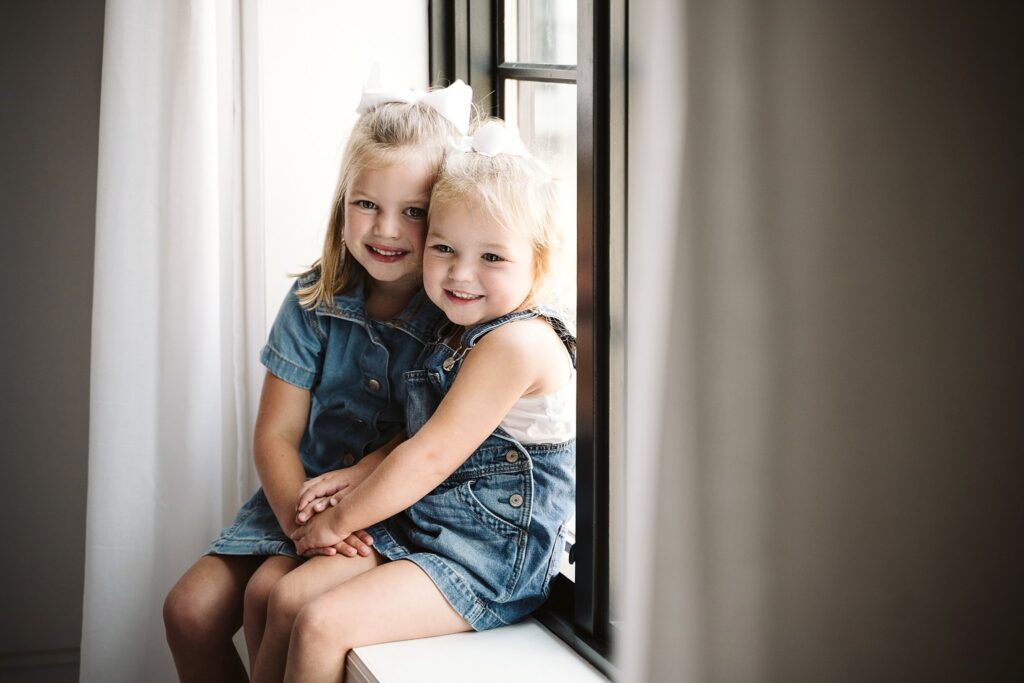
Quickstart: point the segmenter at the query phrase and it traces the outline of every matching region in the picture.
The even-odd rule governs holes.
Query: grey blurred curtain
[[[1019,680],[1023,670],[1020,542],[1024,525],[1021,461],[1024,457],[1024,181],[1021,36],[1024,16],[1018,3],[695,1],[635,3],[630,8],[628,378],[624,625],[618,666],[625,681],[866,681]]]

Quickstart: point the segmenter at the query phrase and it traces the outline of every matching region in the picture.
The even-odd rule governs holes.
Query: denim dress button
[[[380,382],[375,379],[371,378],[367,380],[367,386],[371,392],[377,392],[380,388]]]
[[[342,458],[342,462],[344,466],[351,466],[355,460],[354,456],[350,453],[346,453]]]
[[[505,453],[505,458],[508,463],[514,463],[518,461],[519,457],[519,453],[515,450],[510,450]]]
[[[523,497],[519,494],[513,494],[509,499],[509,503],[512,507],[517,508],[522,506],[524,501]]]

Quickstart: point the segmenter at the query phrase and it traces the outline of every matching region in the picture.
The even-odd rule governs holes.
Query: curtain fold
[[[107,0],[101,102],[91,376],[89,470],[81,681],[174,681],[176,677],[164,637],[161,613],[162,597],[256,484],[249,454],[259,371],[255,357],[262,334],[262,288],[252,286],[254,273],[261,273],[259,234],[243,235],[240,21],[238,2],[134,2]]]

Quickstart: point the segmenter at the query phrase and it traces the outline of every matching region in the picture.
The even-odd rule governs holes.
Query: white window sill
[[[533,681],[540,683],[551,681],[562,683],[607,683],[607,679],[559,639],[532,618],[521,623],[488,631],[463,633],[424,639],[381,644],[353,649],[348,656],[346,681],[352,683],[477,683],[482,680],[491,683]]]

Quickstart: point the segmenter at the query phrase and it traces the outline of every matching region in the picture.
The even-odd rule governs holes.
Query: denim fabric
[[[313,312],[299,307],[295,290],[312,282],[316,274],[298,279],[284,300],[261,354],[261,361],[276,377],[311,392],[310,412],[299,450],[307,477],[351,465],[387,442],[405,426],[403,407],[407,394],[403,374],[415,365],[443,315],[420,291],[399,317],[390,321],[371,320],[366,315],[361,287],[335,297],[336,312],[323,305]],[[207,553],[235,555],[285,554],[294,557],[294,544],[283,534],[261,488],[241,509],[235,519],[207,549]]]
[[[407,559],[418,564],[431,578],[452,605],[475,630],[483,630],[519,621],[541,604],[549,592],[550,581],[560,565],[565,523],[571,514],[575,497],[575,440],[554,444],[522,445],[498,427],[443,484],[402,513],[368,529],[377,550],[390,560]],[[436,342],[424,352],[423,368],[407,372],[406,430],[412,436],[434,412],[457,375],[462,358],[447,372],[442,364],[456,353],[444,343]],[[465,331],[463,344],[470,348],[486,333],[506,323],[539,315],[539,310],[514,313]],[[575,340],[558,318],[545,315],[562,338],[575,364]]]

